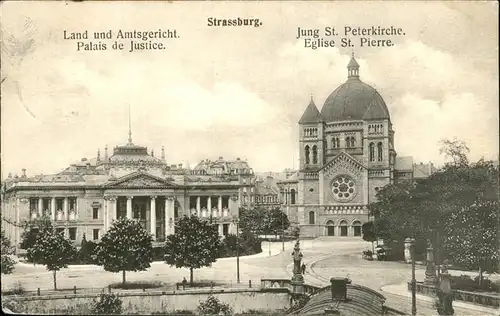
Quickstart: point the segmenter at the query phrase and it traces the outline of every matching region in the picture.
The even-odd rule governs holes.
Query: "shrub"
[[[460,276],[451,276],[451,288],[457,290],[467,291],[472,292],[482,291],[489,292],[496,292],[500,291],[500,287],[496,284],[490,280],[486,279],[482,279],[481,285],[479,285],[479,276],[474,279],[466,275],[462,275]]]
[[[99,300],[95,299],[92,303],[91,310],[92,308],[92,313],[97,314],[121,314],[123,309],[122,308],[122,301],[117,295],[105,293],[100,295]]]
[[[178,310],[176,311],[171,313],[162,311],[153,312],[152,315],[160,315],[169,316],[186,315],[194,315],[196,314],[192,311],[188,310]]]
[[[213,297],[215,296],[210,295],[205,302],[200,302],[198,309],[202,315],[228,315],[226,316],[232,315],[232,310],[228,304],[222,302],[217,298]]]
[[[113,289],[122,289],[126,290],[139,289],[147,289],[164,287],[166,285],[165,284],[159,281],[154,281],[150,282],[146,281],[134,281],[136,282],[119,283],[115,283],[108,285]]]
[[[2,293],[5,295],[21,295],[25,293],[25,289],[23,285],[19,282],[17,282],[15,286],[14,284],[14,287]]]
[[[230,234],[225,237],[220,244],[218,256],[219,258],[230,257],[234,257],[237,253],[237,248],[239,251],[239,255],[242,256],[250,255],[262,252],[261,244],[261,240],[251,233],[249,232],[243,232],[238,238],[234,235]]]

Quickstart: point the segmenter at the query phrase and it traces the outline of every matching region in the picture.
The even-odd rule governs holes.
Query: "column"
[[[197,205],[196,203],[197,216],[201,217],[201,203],[200,199],[201,200],[200,196],[197,196]]]
[[[55,197],[52,197],[51,200],[51,220],[54,221],[55,221],[56,218],[55,214],[56,202]]]
[[[133,218],[132,217],[132,202],[133,196],[127,196],[126,213],[126,217],[129,219]]]
[[[41,197],[39,197],[38,202],[38,216],[41,217],[43,216],[43,198]]]
[[[207,209],[209,216],[208,214],[209,218],[212,214],[211,196],[208,196],[207,199]]]
[[[219,196],[218,199],[218,216],[221,217],[223,216],[222,203],[222,196]]]
[[[175,233],[174,218],[174,205],[175,201],[174,201],[173,197],[166,197],[165,202],[165,213],[166,237]]]
[[[223,236],[223,224],[219,224],[218,227],[218,232],[219,236]]]
[[[108,229],[108,214],[110,207],[110,202],[109,197],[104,197],[103,214],[103,224],[104,234]]]
[[[68,197],[66,197],[64,198],[63,209],[63,220],[66,221],[68,220]]]
[[[151,196],[150,199],[151,197],[150,203],[151,201],[150,214],[150,219],[151,233],[153,236],[153,240],[156,240],[156,196]]]
[[[116,196],[111,198],[111,221],[116,220],[117,218],[117,198]]]

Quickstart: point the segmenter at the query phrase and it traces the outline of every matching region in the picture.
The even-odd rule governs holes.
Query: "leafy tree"
[[[263,208],[251,208],[253,209],[240,208],[239,213],[239,228],[243,231],[248,231],[258,235],[259,234],[263,233],[265,229],[264,225],[264,221],[265,211]]]
[[[93,242],[91,241],[87,241],[86,238],[85,234],[83,234],[80,250],[78,252],[78,261],[84,264],[93,263],[95,262],[95,253],[97,245]]]
[[[150,267],[150,264],[153,260],[153,246],[152,248],[153,237],[142,226],[138,220],[132,219],[122,218],[113,222],[112,226],[102,237],[100,242],[97,247],[97,252],[96,256],[98,264],[103,266],[104,270],[116,273],[122,271],[122,283],[125,284],[126,280],[126,271],[144,271]]]
[[[445,224],[445,233],[443,245],[445,251],[448,257],[452,259],[454,263],[464,268],[475,269],[479,269],[479,284],[481,284],[484,271],[493,272],[498,268],[499,255],[498,250],[500,245],[497,234],[497,224],[499,219],[498,210],[500,206],[498,201],[483,201],[466,208],[458,210],[452,214]]]
[[[43,217],[28,221],[23,222],[21,225],[23,228],[23,232],[21,235],[21,239],[20,248],[26,250],[30,248],[36,243],[37,237],[38,232],[42,229],[53,229],[52,223],[49,217],[43,215]]]
[[[177,220],[175,234],[167,236],[165,247],[165,262],[170,265],[179,268],[190,268],[190,284],[193,285],[193,270],[209,265],[216,261],[219,249],[220,241],[218,234],[218,227],[206,221],[202,220],[195,216],[185,216]]]
[[[478,268],[482,271],[492,269],[498,261],[498,243],[495,243],[496,228],[494,224],[498,223],[498,215],[499,169],[490,161],[480,160],[471,164],[467,157],[468,148],[463,142],[456,140],[443,142],[442,152],[446,154],[450,162],[427,178],[411,183],[398,183],[386,186],[377,193],[377,201],[369,205],[370,213],[375,216],[373,227],[375,234],[386,241],[403,241],[405,237],[414,236],[417,242],[417,253],[425,253],[426,241],[430,239],[437,250],[444,251],[443,255],[452,263],[471,268]],[[484,241],[482,236],[489,236],[491,242]]]
[[[470,150],[464,141],[455,138],[454,140],[442,139],[441,144],[440,153],[445,155],[448,160],[447,165],[456,167],[463,166],[468,166],[469,162],[467,155],[470,151]]]
[[[53,228],[47,227],[43,227],[37,234],[37,239],[31,247],[27,249],[27,257],[32,262],[45,265],[48,270],[53,272],[53,278],[54,290],[57,290],[56,272],[63,268],[65,268],[73,261],[76,254],[76,249],[69,239],[65,238],[63,234],[56,232]]]
[[[287,229],[290,225],[289,219],[285,213],[278,208],[273,208],[264,212],[262,227],[266,233],[274,233],[276,237],[276,235],[282,232]]]
[[[374,253],[374,245],[373,243],[377,240],[376,236],[374,232],[373,221],[370,221],[363,224],[362,227],[363,240],[368,241],[366,242],[371,242],[372,246],[372,253]]]
[[[15,261],[9,256],[13,254],[13,247],[11,246],[11,242],[9,238],[5,235],[5,231],[1,229],[1,274],[8,274],[12,273],[14,269]]]

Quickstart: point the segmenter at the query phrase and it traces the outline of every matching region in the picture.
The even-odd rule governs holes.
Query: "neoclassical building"
[[[85,233],[87,240],[98,240],[109,228],[114,219],[125,217],[138,219],[143,226],[151,233],[158,242],[164,241],[165,236],[175,232],[175,219],[184,215],[195,215],[218,224],[220,236],[236,232],[235,220],[237,216],[243,190],[250,191],[252,170],[246,164],[239,161],[222,163],[228,168],[212,172],[203,171],[203,166],[188,170],[179,165],[166,164],[164,148],[160,157],[155,157],[153,152],[149,153],[146,147],[135,145],[132,141],[130,132],[128,143],[124,145],[115,147],[109,157],[107,145],[102,158],[99,149],[96,157],[91,159],[84,158],[57,174],[28,177],[24,168],[21,176],[9,176],[2,184],[2,227],[17,248],[23,230],[17,225],[25,220],[31,220],[45,216],[51,218],[57,231],[61,231],[78,245]]]
[[[413,180],[415,172],[420,177],[426,177],[436,170],[432,165],[413,164],[412,157],[398,157],[394,145],[394,133],[389,112],[385,102],[380,93],[369,85],[361,81],[359,65],[353,55],[347,67],[347,80],[333,91],[327,98],[320,112],[312,99],[298,122],[300,127],[299,143],[300,153],[300,168],[297,172],[279,183],[283,204],[283,209],[288,215],[291,221],[300,227],[301,237],[334,236],[361,236],[361,225],[369,220],[367,205],[374,201],[378,189],[399,180]]]

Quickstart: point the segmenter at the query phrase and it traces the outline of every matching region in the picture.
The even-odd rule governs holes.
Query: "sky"
[[[360,66],[360,79],[377,89],[387,103],[395,133],[395,145],[398,156],[413,156],[414,162],[443,163],[444,158],[439,152],[440,140],[458,138],[467,142],[472,160],[498,158],[499,95],[498,89],[498,6],[496,2],[363,2],[357,1],[325,2],[39,2],[12,1],[0,3],[2,46],[1,73],[1,141],[2,179],[7,173],[20,174],[25,167],[28,175],[56,173],[84,157],[92,158],[107,145],[109,149],[127,143],[129,106],[134,143],[146,146],[158,155],[164,145],[167,162],[194,165],[202,159],[244,158],[256,172],[277,171],[298,166],[298,122],[312,95],[320,111],[329,94],[347,79],[347,64],[353,51]],[[368,27],[379,25],[401,27],[406,35],[391,38],[393,47],[335,47],[315,49],[305,48],[303,40],[296,39],[297,29],[334,27],[341,31],[345,26]],[[108,49],[104,51],[76,51],[76,41],[63,39],[63,32],[90,32],[146,30],[177,29],[180,38],[163,40],[166,50],[128,52],[109,49],[113,41],[107,39]],[[208,17],[225,18],[260,18],[261,27],[207,27]]]

